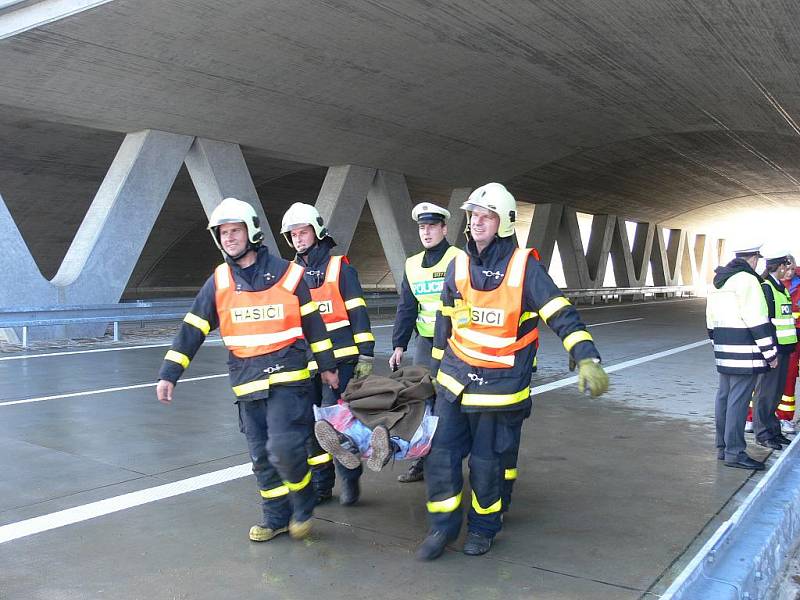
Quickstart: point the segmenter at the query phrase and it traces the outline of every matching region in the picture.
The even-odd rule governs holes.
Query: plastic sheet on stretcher
[[[314,407],[315,419],[328,421],[336,430],[346,435],[356,443],[362,456],[367,459],[371,454],[370,444],[372,430],[355,418],[346,402],[340,400],[338,404],[327,407]],[[431,442],[438,423],[438,417],[432,414],[431,406],[427,403],[421,423],[410,440],[405,440],[399,437],[390,435],[390,439],[397,444],[398,450],[393,457],[397,460],[413,460],[427,455],[430,450]]]

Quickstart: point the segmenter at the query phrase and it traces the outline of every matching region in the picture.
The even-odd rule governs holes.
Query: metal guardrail
[[[563,289],[562,292],[569,298],[573,300],[588,299],[592,305],[598,299],[604,302],[615,300],[622,302],[623,298],[629,297],[634,300],[638,298],[644,299],[649,296],[656,297],[689,297],[694,296],[694,286],[654,286],[632,287],[605,287],[589,289]]]
[[[193,299],[182,298],[169,300],[144,301],[89,305],[66,305],[35,307],[17,307],[0,310],[0,328],[22,329],[22,347],[28,347],[28,328],[33,327],[113,323],[113,340],[119,341],[119,324],[123,322],[140,322],[181,320],[189,310]],[[640,288],[564,289],[564,294],[572,300],[589,299],[593,305],[597,299],[607,302],[611,300],[622,301],[623,297],[672,296],[683,296],[691,293],[691,289],[684,286],[648,287]],[[398,294],[367,292],[364,296],[369,310],[378,315],[395,313],[398,303]]]
[[[770,597],[776,583],[800,537],[800,445],[795,439],[772,466],[729,520],[723,523],[662,595],[660,600],[753,600]]]
[[[29,327],[113,323],[114,340],[119,341],[119,323],[124,322],[175,320],[183,319],[192,304],[192,299],[183,299],[179,300],[87,305],[70,305],[35,307],[18,307],[0,311],[0,328],[22,328],[22,346],[27,348]]]

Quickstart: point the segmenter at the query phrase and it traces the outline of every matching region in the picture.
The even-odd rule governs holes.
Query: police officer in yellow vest
[[[303,268],[305,281],[318,305],[333,344],[333,352],[337,362],[339,385],[336,390],[326,386],[320,380],[316,380],[314,404],[325,406],[335,405],[352,377],[359,378],[371,374],[374,351],[374,338],[358,274],[344,256],[330,254],[336,243],[330,236],[321,216],[314,206],[303,203],[294,203],[287,211],[282,220],[281,233],[296,252],[295,263]],[[356,504],[360,495],[359,479],[362,473],[362,466],[350,470],[337,462],[334,472],[332,456],[320,448],[314,435],[309,440],[309,461],[313,470],[313,481],[318,503],[331,498],[336,472],[340,481],[339,503],[346,506]],[[322,420],[320,425],[328,425]]]
[[[174,387],[210,331],[219,327],[223,342],[229,351],[228,368],[238,410],[240,429],[245,434],[262,501],[263,521],[249,530],[249,539],[256,542],[266,541],[286,531],[295,539],[306,537],[311,530],[311,518],[315,501],[305,446],[313,422],[310,372],[307,367],[307,351],[313,352],[327,386],[339,387],[332,344],[319,311],[303,278],[303,269],[269,253],[261,243],[263,236],[255,210],[249,204],[233,198],[225,198],[212,213],[208,228],[224,259],[198,293],[161,365],[156,393],[159,401],[169,404],[173,397]]]
[[[787,375],[789,358],[798,341],[796,328],[792,312],[792,303],[790,294],[781,281],[789,263],[788,252],[779,248],[769,248],[762,252],[766,261],[766,269],[762,276],[763,280],[762,284],[772,330],[777,341],[777,367],[759,375],[756,384],[754,396],[753,426],[757,444],[780,451],[782,444],[789,444],[790,440],[782,435],[779,418],[774,414],[780,403]]]
[[[466,254],[456,257],[447,269],[441,298],[443,307],[435,326],[432,372],[436,379],[435,413],[440,419],[425,466],[430,526],[429,533],[416,552],[419,560],[433,560],[442,554],[447,543],[457,538],[462,523],[462,505],[468,503],[468,534],[463,550],[466,555],[486,554],[502,524],[504,468],[503,457],[518,444],[522,423],[530,406],[531,365],[536,354],[539,318],[558,335],[579,366],[579,391],[587,387],[595,397],[607,390],[608,377],[600,366],[600,356],[576,309],[562,294],[530,249],[518,249],[515,237],[516,202],[501,184],[491,183],[474,190],[463,207],[468,217]],[[469,455],[471,496],[463,500],[462,460]]]
[[[393,370],[399,367],[413,333],[417,334],[413,364],[430,367],[433,336],[436,316],[441,307],[440,297],[446,269],[455,256],[463,252],[450,244],[446,239],[447,231],[446,221],[450,216],[449,211],[430,202],[421,202],[412,209],[412,219],[417,222],[419,237],[425,250],[406,259],[404,276],[401,286],[399,303],[393,329],[392,343],[394,350],[389,359],[389,365]],[[424,474],[423,459],[419,459],[412,464],[407,472],[398,476],[399,482],[411,482],[423,480]]]

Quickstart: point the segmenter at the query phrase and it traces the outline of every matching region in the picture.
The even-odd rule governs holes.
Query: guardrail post
[[[27,326],[23,326],[22,331],[23,336],[22,339],[22,344],[23,348],[27,348],[28,346],[28,328]]]
[[[115,342],[119,341],[119,322],[114,320],[113,325],[113,339]]]

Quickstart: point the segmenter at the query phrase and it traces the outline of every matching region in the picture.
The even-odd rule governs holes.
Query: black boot
[[[454,540],[444,532],[440,531],[431,531],[417,549],[415,556],[419,561],[429,561],[434,560],[440,556],[444,551],[447,544]]]
[[[472,556],[476,556],[486,554],[490,549],[493,541],[493,537],[488,537],[475,532],[470,531],[465,542],[463,550],[464,554]]]
[[[422,481],[424,478],[424,458],[419,458],[411,464],[407,472],[402,474],[397,477],[397,480],[402,483]]]
[[[360,487],[358,478],[344,479],[346,478],[340,478],[340,488],[339,501],[342,506],[350,506],[356,504],[360,496]]]
[[[330,500],[331,500],[332,496],[332,490],[328,489],[315,489],[315,504],[318,505],[325,503]]]

